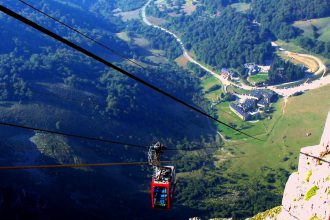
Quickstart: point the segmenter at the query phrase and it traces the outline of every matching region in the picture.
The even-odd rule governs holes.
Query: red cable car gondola
[[[175,166],[160,166],[160,155],[166,147],[158,142],[154,145],[149,148],[148,158],[149,164],[153,166],[153,173],[150,192],[152,207],[153,208],[170,209],[172,200],[174,196],[175,186],[176,183],[175,178]]]

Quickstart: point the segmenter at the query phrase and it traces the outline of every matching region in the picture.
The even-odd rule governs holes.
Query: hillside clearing
[[[251,5],[247,3],[236,3],[229,5],[236,10],[238,12],[246,12],[250,10],[251,9]]]
[[[122,21],[126,22],[132,20],[141,18],[140,17],[140,9],[138,9],[136,10],[124,12],[120,12],[114,15],[117,16],[121,17]]]
[[[179,57],[175,59],[175,61],[180,67],[187,68],[188,62],[190,62],[186,59],[188,58],[186,58],[182,55],[180,56]]]
[[[195,3],[196,3],[196,0],[186,0],[186,2],[183,7],[183,11],[188,15],[191,15],[195,10],[196,12],[197,7]]]
[[[277,40],[275,43],[279,45],[281,47],[288,51],[296,53],[308,54],[316,56],[321,59],[324,63],[324,64],[329,65],[330,63],[330,59],[325,58],[318,54],[311,53],[311,52],[299,46],[292,41],[288,42],[280,40]]]
[[[288,169],[293,169],[297,163],[297,156],[301,147],[314,145],[319,143],[323,128],[324,121],[330,108],[330,103],[324,100],[330,100],[330,86],[325,87],[308,92],[302,96],[293,97],[288,99],[285,112],[281,111],[285,107],[285,102],[281,99],[275,106],[276,110],[273,115],[272,119],[266,119],[265,124],[268,134],[257,136],[264,141],[253,140],[246,138],[242,141],[236,141],[235,144],[242,144],[239,146],[227,147],[227,149],[237,156],[241,155],[242,151],[247,157],[239,160],[232,160],[230,168],[225,171],[231,173],[235,172],[251,174],[255,175],[256,173],[261,172],[261,167],[268,167],[278,171],[279,168]],[[312,135],[307,137],[305,133],[311,133]],[[251,130],[243,130],[248,133],[251,133]],[[283,159],[288,156],[288,161]]]
[[[296,53],[289,53],[291,52],[287,53],[287,54],[292,61],[298,64],[302,64],[306,66],[311,72],[318,72],[316,71],[320,68],[318,62],[315,60],[309,57],[304,57]]]
[[[154,17],[152,16],[148,16],[148,20],[153,24],[160,25],[166,24],[167,22],[165,19],[161,18]]]
[[[328,42],[330,41],[330,17],[325,17],[325,18],[306,20],[302,20],[294,22],[294,26],[304,31],[304,36],[307,37],[311,38],[315,38],[321,41]]]
[[[250,83],[254,84],[264,82],[268,80],[269,79],[268,74],[269,73],[258,73],[260,74],[253,75],[248,77],[247,79]]]
[[[131,41],[130,37],[129,37],[127,32],[120,32],[116,34],[117,37],[122,40],[126,42],[130,42]]]

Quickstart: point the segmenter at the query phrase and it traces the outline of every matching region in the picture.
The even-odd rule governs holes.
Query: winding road
[[[230,81],[225,79],[212,70],[206,67],[196,60],[189,55],[182,41],[176,34],[169,30],[158,25],[154,24],[151,23],[148,19],[146,13],[146,9],[153,0],[149,0],[142,8],[141,13],[142,19],[145,24],[161,30],[167,33],[173,37],[179,44],[183,53],[183,55],[188,61],[197,65],[204,70],[208,72],[218,79],[220,80],[223,85],[228,85],[232,84]]]
[[[304,92],[310,90],[316,89],[326,85],[330,84],[330,75],[326,75],[327,71],[327,68],[321,60],[317,57],[311,55],[303,54],[298,54],[299,56],[303,56],[314,59],[318,63],[319,67],[318,71],[314,74],[319,74],[323,73],[322,77],[316,80],[302,84],[298,86],[290,88],[278,88],[282,85],[262,87],[256,87],[243,84],[238,84],[231,81],[222,77],[218,74],[212,70],[206,67],[195,59],[189,55],[182,41],[176,34],[169,30],[165,28],[150,22],[147,17],[146,10],[147,8],[153,0],[150,0],[142,7],[141,12],[142,19],[145,24],[161,30],[167,33],[173,37],[177,41],[180,46],[184,56],[188,61],[197,65],[201,68],[215,77],[225,86],[233,85],[239,88],[247,90],[264,89],[269,89],[286,98],[291,96],[298,92]],[[286,52],[289,53],[291,52]]]

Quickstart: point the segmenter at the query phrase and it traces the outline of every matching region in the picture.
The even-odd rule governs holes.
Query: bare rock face
[[[330,220],[330,145],[329,147],[330,139],[330,112],[329,112],[324,132],[319,145],[302,148],[299,160],[298,172],[293,173],[289,178],[285,188],[282,203],[283,208],[277,219],[280,220],[308,220],[313,219]]]
[[[248,220],[330,220],[330,112],[329,112],[320,144],[318,145],[302,148],[300,152],[298,171],[292,174],[287,181],[284,192],[282,201],[282,205],[258,214],[253,217],[245,219]]]
[[[320,219],[328,220],[330,216],[330,164],[305,155],[301,155],[299,161],[299,170],[291,175],[286,185],[282,201],[283,209],[278,219],[286,219],[288,220],[293,219],[308,220],[314,217]],[[302,149],[301,152],[319,157],[320,153],[324,151],[324,146],[314,146],[312,147],[307,147]],[[323,158],[330,161],[330,156]]]

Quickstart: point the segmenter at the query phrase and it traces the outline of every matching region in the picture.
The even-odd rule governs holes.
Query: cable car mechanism
[[[174,192],[176,183],[175,178],[175,166],[161,166],[160,156],[166,148],[164,145],[159,142],[155,144],[149,147],[148,158],[149,165],[153,166],[153,173],[150,192],[152,207],[153,208],[170,209],[172,200],[174,196]]]

